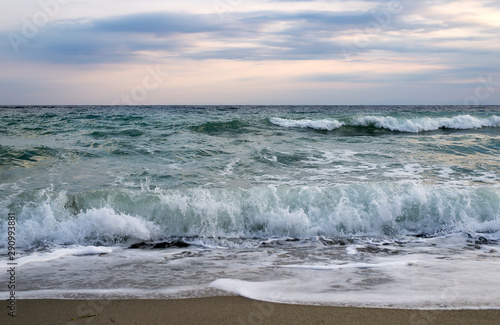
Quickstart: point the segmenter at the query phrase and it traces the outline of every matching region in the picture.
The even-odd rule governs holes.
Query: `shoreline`
[[[343,307],[281,304],[253,300],[238,296],[216,296],[216,297],[156,300],[140,299],[83,300],[35,299],[21,299],[16,301],[16,317],[8,316],[7,308],[3,308],[0,320],[1,324],[65,324],[69,325],[84,324],[408,324],[415,325],[438,324],[497,324],[500,317],[500,309],[445,310],[395,309],[359,307]]]

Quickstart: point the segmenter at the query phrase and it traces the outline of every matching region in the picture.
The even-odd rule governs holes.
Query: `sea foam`
[[[308,128],[331,131],[346,126],[354,126],[373,127],[401,132],[416,133],[441,129],[478,129],[484,127],[500,127],[500,117],[496,116],[487,117],[487,118],[476,117],[469,115],[460,115],[451,117],[434,117],[412,118],[404,118],[389,116],[365,116],[353,118],[346,121],[331,120],[327,119],[315,120],[305,119],[295,120],[272,117],[269,121],[276,125],[284,127],[291,127]]]
[[[318,120],[311,120],[307,119],[295,120],[279,118],[270,118],[271,123],[279,126],[288,127],[310,128],[318,130],[326,130],[330,131],[342,127],[343,123],[336,120],[330,120],[326,119]]]
[[[106,254],[111,253],[114,249],[107,247],[83,246],[73,246],[69,247],[57,249],[51,252],[38,253],[34,253],[27,256],[20,257],[15,260],[16,266],[21,266],[29,263],[40,262],[45,262],[57,259],[66,256],[84,256],[91,255]],[[7,267],[7,261],[0,261],[0,267]]]
[[[131,240],[157,240],[174,237],[237,238],[262,238],[283,237],[308,238],[319,235],[330,236],[395,236],[411,234],[431,234],[467,231],[490,232],[499,231],[500,209],[500,189],[495,187],[480,187],[452,188],[445,186],[410,183],[366,183],[325,187],[303,186],[269,186],[248,188],[164,190],[146,191],[116,190],[80,193],[77,202],[70,196],[63,200],[66,194],[58,193],[40,202],[24,207],[18,214],[18,245],[28,247],[53,244],[74,245],[107,245],[121,243]],[[68,210],[68,201],[75,205],[76,211]],[[100,197],[100,201],[92,201],[93,197]]]

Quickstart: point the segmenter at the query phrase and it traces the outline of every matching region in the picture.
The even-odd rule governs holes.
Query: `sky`
[[[330,1],[284,0],[176,0],[24,0],[20,1],[1,1],[0,9],[0,105],[334,105],[500,105],[500,1],[484,0],[389,0]]]

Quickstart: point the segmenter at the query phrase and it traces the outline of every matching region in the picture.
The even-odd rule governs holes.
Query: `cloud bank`
[[[276,75],[255,75],[253,67],[272,63],[281,69],[275,73],[284,75],[287,91],[294,92],[298,89],[330,89],[334,92],[340,89],[373,89],[383,84],[385,88],[372,101],[389,101],[394,92],[394,87],[403,83],[425,89],[441,87],[444,97],[434,99],[436,103],[455,103],[463,97],[460,92],[472,91],[480,78],[492,74],[496,77],[500,73],[497,56],[500,51],[500,6],[495,1],[397,1],[349,1],[259,1],[250,5],[243,1],[214,1],[203,10],[185,5],[184,10],[171,11],[168,3],[160,10],[137,5],[135,12],[118,14],[112,10],[98,16],[71,14],[64,14],[65,6],[72,7],[71,3],[63,4],[62,0],[47,0],[44,5],[11,24],[0,25],[5,36],[0,43],[0,58],[9,73],[0,80],[8,85],[16,67],[32,66],[41,73],[54,68],[75,72],[83,69],[97,73],[103,69],[135,70],[137,65],[162,64],[178,70],[178,81],[189,83],[190,66],[203,66],[203,78],[208,78],[211,65],[215,76],[221,73],[220,65],[232,62],[240,67],[240,75],[227,74],[227,80],[255,80],[272,85],[279,79]],[[18,92],[0,93],[6,103],[16,102],[9,94]],[[26,69],[20,68],[15,80],[22,80]],[[175,102],[190,104],[188,100],[179,97]],[[485,103],[493,103],[498,97],[492,96]],[[327,95],[325,104],[335,104]],[[283,99],[287,98],[285,89],[280,89]],[[18,87],[18,83],[14,82],[8,88]],[[195,102],[203,102],[203,97],[197,97]],[[36,82],[30,78],[29,83],[36,87]],[[156,104],[163,104],[160,96]],[[354,96],[351,103],[356,104]]]

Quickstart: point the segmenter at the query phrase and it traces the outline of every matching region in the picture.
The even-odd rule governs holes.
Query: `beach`
[[[7,2],[0,11],[0,178],[0,298],[4,303],[0,324],[358,324],[500,324],[500,72],[498,62],[500,27],[500,1],[327,0],[97,1],[40,0]]]
[[[498,324],[500,310],[419,310],[316,306],[281,304],[257,301],[235,296],[163,300],[145,300],[141,299],[113,300],[17,300],[17,314],[15,318],[10,317],[4,312],[0,317],[0,323],[17,324],[179,324],[375,324],[412,324],[416,325],[433,324]]]

